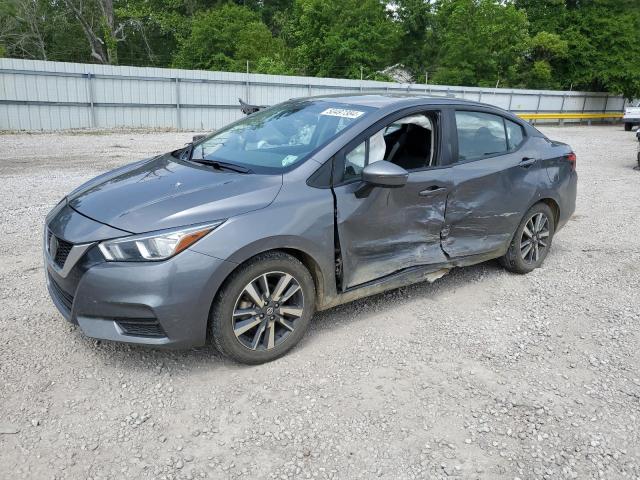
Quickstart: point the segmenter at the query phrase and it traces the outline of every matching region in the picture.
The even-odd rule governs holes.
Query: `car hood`
[[[276,197],[282,185],[282,176],[247,174],[216,170],[211,167],[179,161],[168,154],[125,166],[94,178],[69,194],[68,202],[73,209],[90,218],[119,229],[134,233],[139,233],[224,219],[268,206]]]

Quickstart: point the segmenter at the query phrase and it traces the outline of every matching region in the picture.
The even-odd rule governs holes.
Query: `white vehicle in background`
[[[625,112],[623,118],[624,125],[625,127],[625,131],[630,131],[634,125],[640,125],[640,100],[634,100],[630,105],[625,108]]]

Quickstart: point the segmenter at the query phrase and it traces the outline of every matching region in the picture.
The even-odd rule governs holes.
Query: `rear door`
[[[536,197],[539,186],[546,174],[524,129],[518,121],[508,119],[489,110],[473,109],[456,109],[453,113],[457,132],[457,157],[452,169],[455,185],[451,190],[447,202],[445,225],[442,236],[442,247],[451,258],[480,254],[502,254],[507,248],[516,229],[524,214]]]
[[[443,153],[441,127],[442,111],[424,109],[394,116],[382,124],[371,128],[337,155],[334,173],[334,191],[336,203],[337,236],[342,257],[342,291],[417,265],[440,263],[447,260],[440,246],[440,232],[443,225],[447,193],[451,187],[450,168],[440,166]],[[409,173],[407,184],[399,188],[374,188],[362,196],[361,170],[368,164],[383,159],[404,167]]]

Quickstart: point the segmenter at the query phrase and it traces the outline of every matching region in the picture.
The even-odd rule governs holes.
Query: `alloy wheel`
[[[281,344],[294,330],[298,321],[302,316],[304,309],[304,297],[300,284],[292,275],[282,272],[268,272],[257,277],[244,287],[235,304],[232,321],[232,325],[235,336],[242,345],[252,350],[269,350]]]
[[[535,213],[527,222],[523,230],[520,242],[520,249],[523,260],[527,263],[534,263],[538,262],[544,252],[548,247],[550,234],[548,217],[543,213]]]

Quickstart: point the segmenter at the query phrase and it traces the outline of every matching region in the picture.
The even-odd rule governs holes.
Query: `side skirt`
[[[506,252],[491,252],[483,254],[456,258],[445,264],[440,264],[410,267],[370,282],[350,288],[345,291],[334,296],[326,296],[316,310],[324,310],[359,299],[402,287],[426,281],[431,283],[444,276],[453,268],[473,265],[497,258],[501,256]]]

